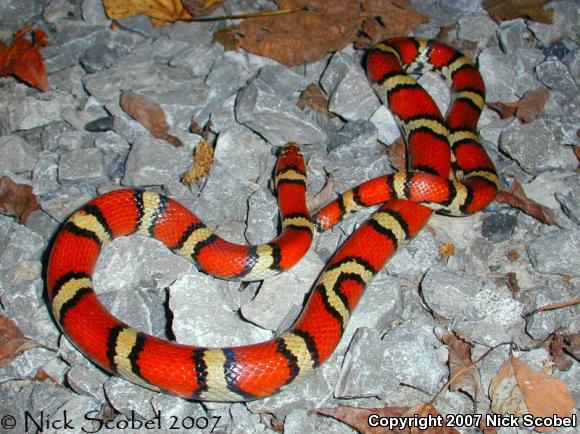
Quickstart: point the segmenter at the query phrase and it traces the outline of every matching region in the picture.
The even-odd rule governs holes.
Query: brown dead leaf
[[[167,123],[164,111],[159,104],[150,98],[130,91],[126,91],[121,94],[120,103],[123,110],[139,122],[155,137],[171,144],[175,147],[181,147],[183,144],[180,139],[168,133],[169,127]]]
[[[28,349],[38,347],[42,347],[42,345],[25,337],[14,322],[4,315],[0,315],[0,368],[6,365],[20,354]]]
[[[190,185],[195,181],[197,182],[208,174],[213,163],[214,152],[214,148],[205,137],[201,142],[198,143],[194,149],[193,154],[194,164],[190,170],[181,177],[180,182],[185,185]]]
[[[20,223],[25,223],[32,212],[40,208],[40,205],[32,191],[34,189],[30,186],[25,184],[17,184],[10,178],[6,176],[2,176],[0,179],[0,212],[8,215],[17,217]]]
[[[48,381],[56,385],[60,385],[60,383],[54,378],[47,373],[43,368],[39,368],[32,379],[35,381],[39,381],[43,382]]]
[[[334,185],[334,181],[332,177],[330,177],[325,185],[317,194],[313,195],[307,194],[307,208],[311,210],[317,210],[323,205],[331,201],[335,196]]]
[[[550,92],[545,86],[537,89],[531,90],[525,93],[523,97],[519,101],[510,103],[496,102],[487,103],[488,107],[496,111],[503,120],[514,116],[518,118],[522,123],[527,124],[533,122],[542,111],[550,96]]]
[[[424,430],[417,427],[373,427],[369,426],[369,417],[372,415],[378,415],[378,417],[393,418],[388,420],[394,423],[397,421],[406,420],[409,424],[417,417],[433,419],[439,416],[439,412],[432,406],[428,404],[421,404],[415,408],[405,407],[391,407],[373,408],[367,409],[348,406],[343,406],[335,408],[322,408],[313,410],[317,413],[332,417],[354,428],[362,434],[385,434],[389,433],[412,434],[459,434],[459,431],[446,426],[436,427],[428,427]]]
[[[550,376],[543,372],[535,371],[528,365],[515,357],[510,357],[502,366],[498,374],[491,382],[489,391],[492,411],[499,414],[512,414],[519,416],[526,414],[531,414],[536,417],[549,417],[556,415],[563,417],[567,417],[571,415],[574,408],[574,402],[565,382],[559,379]],[[541,432],[552,431],[551,427],[539,427],[535,429]]]
[[[502,102],[487,102],[486,105],[491,109],[495,111],[499,114],[502,119],[506,119],[515,116],[519,102],[504,103]]]
[[[182,3],[185,9],[194,17],[206,15],[212,12],[220,6],[225,0],[181,0]]]
[[[297,106],[303,110],[307,106],[329,118],[335,117],[328,109],[328,105],[329,103],[328,98],[320,86],[316,83],[312,83],[302,92],[298,101]]]
[[[543,6],[551,0],[484,0],[483,7],[497,23],[519,18],[524,18],[551,25],[552,21],[553,11],[543,9]]]
[[[566,350],[570,343],[570,336],[563,333],[554,333],[548,338],[547,342],[549,351],[555,366],[559,371],[566,371],[570,369],[572,365],[573,359],[568,355]]]
[[[406,144],[402,136],[401,136],[387,147],[386,152],[390,160],[391,164],[395,170],[402,171],[406,169]]]
[[[550,90],[544,87],[543,87],[526,92],[519,102],[515,115],[521,122],[525,124],[533,122],[542,111],[550,96]]]
[[[442,243],[439,247],[439,256],[444,259],[448,258],[452,256],[456,253],[456,248],[454,244],[449,242],[445,242],[447,243]]]
[[[42,91],[48,90],[48,80],[44,60],[40,51],[41,47],[48,45],[44,31],[40,29],[32,31],[32,26],[28,25],[16,32],[10,47],[2,42],[0,46],[0,77],[11,75]],[[30,39],[25,37],[30,33]]]
[[[475,366],[472,360],[472,344],[464,340],[455,333],[445,333],[442,337],[442,342],[449,347],[449,363],[451,383],[448,388],[453,391],[461,391],[469,395],[475,400],[480,384],[479,380],[475,373]]]
[[[518,283],[516,273],[512,272],[508,272],[506,276],[506,282],[509,289],[512,294],[516,294],[520,292],[521,290]]]
[[[497,194],[495,199],[497,202],[507,204],[520,210],[543,223],[550,225],[555,224],[555,217],[552,211],[548,208],[539,204],[526,196],[521,184],[515,179],[512,185],[509,189],[500,189]]]
[[[373,37],[382,39],[388,36],[405,35],[414,27],[427,21],[426,17],[411,9],[409,0],[319,0],[315,2],[308,0],[278,0],[278,5],[280,10],[298,10],[293,13],[280,16],[264,17],[257,19],[247,19],[240,25],[222,33],[217,40],[231,40],[228,35],[235,37],[236,48],[242,48],[253,53],[272,58],[288,66],[292,66],[322,59],[329,53],[339,50],[358,39],[364,22],[369,19],[376,19],[382,26],[382,33]]]
[[[108,17],[113,20],[120,20],[137,15],[144,14],[155,20],[163,22],[174,22],[180,20],[190,20],[194,17],[183,7],[181,0],[103,0],[105,11]]]
[[[518,260],[520,257],[520,253],[515,249],[511,249],[507,252],[506,256],[510,262],[514,262]]]

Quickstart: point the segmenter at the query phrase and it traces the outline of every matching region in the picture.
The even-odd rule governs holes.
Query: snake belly
[[[190,399],[216,401],[245,401],[269,396],[302,378],[328,359],[338,344],[350,318],[367,285],[397,249],[418,233],[428,220],[433,210],[452,215],[470,214],[484,208],[494,198],[498,182],[494,167],[477,137],[476,126],[484,101],[484,86],[480,75],[469,59],[455,50],[438,42],[414,38],[398,38],[381,42],[367,54],[367,74],[378,95],[394,114],[408,145],[409,170],[372,179],[342,194],[319,211],[311,221],[305,200],[306,168],[298,147],[293,144],[286,145],[280,154],[274,173],[283,230],[273,241],[255,246],[237,245],[221,238],[203,224],[199,218],[177,202],[156,193],[127,189],[114,191],[98,197],[74,213],[61,228],[53,243],[47,270],[47,293],[54,317],[63,331],[81,352],[103,369],[142,386]],[[141,332],[117,319],[102,306],[93,290],[92,275],[100,251],[114,238],[135,233],[158,239],[174,252],[191,260],[203,271],[221,278],[241,280],[258,280],[288,269],[308,251],[315,230],[326,230],[360,208],[382,203],[378,210],[347,239],[328,263],[313,287],[303,312],[291,329],[270,341],[235,347],[200,347],[170,342]],[[440,71],[452,90],[454,98],[447,116],[443,117],[430,97],[409,74],[427,70]]]

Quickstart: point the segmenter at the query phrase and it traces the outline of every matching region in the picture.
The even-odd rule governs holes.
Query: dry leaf
[[[570,341],[569,336],[563,333],[553,333],[549,338],[547,342],[550,354],[554,363],[554,366],[560,371],[566,371],[570,369],[573,361],[572,358],[567,355],[566,348],[570,345]]]
[[[454,244],[446,242],[447,243],[442,243],[439,248],[439,256],[442,258],[448,258],[452,256],[456,253],[456,249]]]
[[[521,122],[525,124],[533,122],[542,111],[550,96],[550,92],[545,86],[537,89],[526,92],[519,102],[515,114]]]
[[[521,184],[515,179],[512,185],[509,189],[500,189],[497,194],[495,199],[497,202],[507,204],[519,209],[534,218],[546,224],[551,225],[555,224],[555,218],[553,212],[548,208],[539,204],[526,196]]]
[[[330,177],[325,185],[317,194],[313,195],[307,194],[307,208],[310,210],[315,210],[319,209],[322,205],[327,203],[331,201],[335,196],[334,185],[334,181],[332,177]]]
[[[119,20],[138,15],[143,14],[162,22],[173,22],[179,20],[190,20],[194,17],[183,7],[181,0],[103,0],[105,11],[108,17],[113,20]]]
[[[490,108],[498,113],[502,119],[506,119],[515,116],[519,102],[504,103],[502,102],[489,102],[485,104]]]
[[[4,315],[0,315],[0,368],[6,365],[20,354],[28,349],[36,347],[41,347],[42,345],[25,337],[14,322]]]
[[[442,337],[442,342],[449,347],[449,362],[451,382],[449,388],[453,391],[461,391],[469,395],[475,400],[480,384],[478,377],[476,376],[475,369],[471,356],[472,344],[459,337],[454,333],[445,333]]]
[[[402,136],[401,136],[386,148],[386,152],[394,169],[400,171],[406,170],[406,144]]]
[[[518,283],[516,273],[512,272],[508,272],[506,276],[506,281],[507,285],[510,290],[511,293],[514,294],[519,293],[521,290]]]
[[[303,110],[307,106],[329,118],[335,117],[328,109],[328,105],[329,103],[328,98],[322,89],[318,84],[312,83],[302,92],[298,101],[297,106]]]
[[[524,95],[519,101],[510,103],[496,102],[487,103],[488,107],[496,111],[500,116],[503,119],[509,118],[515,116],[523,123],[526,124],[533,122],[542,111],[550,96],[550,92],[545,86],[537,89],[528,91]]]
[[[206,15],[210,13],[219,7],[225,0],[181,0],[182,3],[185,9],[194,17]]]
[[[156,138],[166,141],[176,147],[181,147],[183,144],[180,139],[168,133],[169,127],[166,120],[165,114],[160,105],[148,97],[130,91],[126,91],[121,94],[120,104],[124,111],[126,112],[139,122]]]
[[[189,185],[195,181],[198,181],[207,175],[209,172],[213,163],[214,152],[214,148],[205,137],[201,142],[198,143],[194,149],[193,154],[194,164],[190,170],[181,177],[180,182],[185,185]]]
[[[511,249],[507,252],[506,256],[510,262],[514,262],[518,260],[520,257],[520,253],[515,249]]]
[[[571,415],[574,408],[574,401],[564,381],[550,376],[542,372],[535,371],[525,363],[514,357],[510,357],[502,366],[499,372],[490,385],[491,410],[499,414],[512,414],[518,416],[531,414],[535,417],[550,417],[555,414],[563,418]],[[550,431],[554,428],[541,427],[535,430],[543,432]]]
[[[369,426],[369,417],[372,415],[378,415],[378,417],[390,418],[390,422],[405,420],[408,422],[415,420],[415,416],[426,419],[428,417],[434,418],[439,415],[438,411],[433,407],[427,404],[422,404],[414,408],[404,407],[394,407],[372,408],[369,409],[346,406],[342,406],[337,408],[322,408],[314,410],[315,412],[332,417],[354,428],[362,434],[384,434],[388,433],[423,434],[459,434],[459,431],[445,426],[435,427],[428,427],[424,430],[417,427],[374,427]]]
[[[380,38],[397,35],[405,35],[414,27],[427,21],[425,17],[410,8],[409,0],[319,0],[315,2],[308,0],[278,0],[279,10],[299,10],[294,13],[278,16],[247,19],[240,25],[221,33],[217,40],[231,41],[230,35],[235,38],[236,48],[242,48],[253,53],[272,58],[288,66],[292,66],[322,59],[329,53],[337,51],[358,39],[363,23],[370,18],[376,19],[382,24],[383,30]]]
[[[17,184],[11,178],[4,176],[0,178],[0,212],[8,215],[17,217],[20,223],[25,223],[32,212],[40,208],[40,206],[33,192],[33,188],[31,186],[24,184]]]
[[[5,44],[0,45],[0,77],[11,75],[20,79],[32,86],[42,91],[48,90],[47,74],[43,58],[40,52],[40,48],[48,44],[44,31],[38,28],[31,33],[31,39],[26,39],[26,35],[31,32],[32,26],[29,25],[16,32],[10,47]]]
[[[544,10],[543,6],[551,0],[484,0],[483,7],[497,23],[519,18],[526,18],[535,21],[551,25],[552,21],[553,11],[549,10]]]

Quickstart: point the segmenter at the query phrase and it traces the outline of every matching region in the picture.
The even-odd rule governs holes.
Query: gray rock
[[[137,15],[119,20],[117,22],[120,27],[126,30],[137,33],[149,38],[158,38],[161,34],[161,29],[153,24],[148,16],[142,14]]]
[[[242,306],[241,313],[246,320],[266,329],[275,330],[280,326],[280,319],[287,317],[289,313],[294,312],[293,307],[301,307],[305,296],[311,288],[324,265],[318,256],[311,249],[300,262],[288,271],[267,279],[263,282],[257,295],[250,303]]]
[[[244,126],[236,125],[224,131],[219,135],[215,149],[214,158],[222,164],[225,169],[229,171],[231,175],[243,182],[256,182],[265,172],[261,162],[271,162],[271,155],[272,147],[268,144],[260,137]],[[271,171],[268,169],[268,178],[270,178]]]
[[[69,21],[72,18],[78,18],[80,14],[80,10],[79,5],[74,3],[67,0],[54,0],[45,5],[42,16],[47,23],[55,24],[60,27],[60,24],[68,18]]]
[[[554,133],[560,143],[566,145],[576,145],[580,144],[580,137],[576,133],[580,124],[580,120],[578,116],[568,115],[566,116],[550,116],[545,118],[545,121],[548,126]]]
[[[492,345],[516,338],[521,340],[522,313],[523,305],[512,299],[510,294],[496,287],[493,283],[466,273],[453,272],[439,268],[434,268],[425,275],[421,285],[423,297],[427,305],[436,313],[454,321],[456,329],[464,333],[475,341]]]
[[[507,53],[512,53],[519,49],[532,49],[535,45],[535,41],[533,35],[529,30],[524,19],[517,19],[511,20],[502,23],[497,30],[497,34],[499,39],[502,50]]]
[[[531,174],[538,174],[546,170],[556,168],[571,168],[575,165],[571,149],[560,145],[552,132],[548,127],[543,119],[539,119],[529,124],[522,124],[518,121],[514,121],[504,129],[500,136],[499,143],[499,148],[513,159],[527,172]]]
[[[41,2],[37,0],[7,0],[0,3],[0,26],[9,28],[15,31],[21,27],[22,23],[27,22],[34,17],[40,14],[42,10]]]
[[[479,42],[483,43],[494,34],[498,26],[489,16],[486,12],[480,12],[478,13],[468,14],[459,19],[458,26],[458,38],[465,40]]]
[[[439,256],[437,242],[433,234],[428,231],[421,231],[415,238],[411,240],[407,246],[398,250],[386,265],[386,269],[392,274],[396,276],[403,276],[418,279],[430,268],[438,262]]]
[[[197,136],[188,135],[187,140],[181,137],[184,147],[176,148],[167,142],[150,137],[140,137],[134,142],[127,159],[124,177],[122,181],[124,185],[133,186],[163,185],[177,179],[191,167],[191,157],[194,144],[198,142],[200,138]]]
[[[227,305],[226,296],[228,292],[237,290],[240,282],[229,282],[215,279],[204,274],[195,272],[178,278],[170,287],[169,307],[173,313],[173,330],[176,340],[181,343],[208,346],[228,346],[255,343],[272,338],[272,333],[254,326],[242,320],[237,313]]]
[[[497,47],[493,47],[482,50],[478,57],[479,70],[484,80],[487,92],[486,99],[491,102],[501,101],[502,102],[513,102],[517,100],[516,89],[516,73],[511,65],[508,57]]]
[[[173,40],[182,42],[191,43],[193,42],[208,45],[212,41],[213,33],[213,23],[205,23],[201,22],[197,23],[178,21],[164,29],[165,33]]]
[[[105,401],[104,389],[103,386],[109,377],[107,374],[100,370],[89,368],[79,365],[75,365],[71,367],[66,376],[67,381],[75,392],[82,394],[91,396],[101,402]]]
[[[401,383],[407,384],[432,393],[437,391],[446,373],[445,363],[441,361],[436,349],[439,343],[432,331],[434,325],[423,322],[415,323],[408,321],[387,334],[381,340],[381,334],[374,330],[363,328],[359,329],[353,338],[343,363],[335,393],[337,397],[348,398],[363,396],[377,396],[385,398],[399,388]],[[375,381],[378,377],[382,381]]]
[[[462,9],[456,7],[456,2],[451,0],[446,3],[453,3],[450,5],[448,4],[444,5],[437,2],[429,2],[417,1],[413,2],[413,8],[424,15],[428,16],[430,19],[430,24],[439,27],[450,27],[456,23],[464,13]],[[477,3],[471,3],[467,8],[467,10],[474,10],[473,8],[477,6]],[[460,3],[464,4],[467,2],[463,1]]]
[[[51,218],[48,214],[41,210],[35,210],[29,217],[26,222],[26,227],[32,230],[47,240],[51,240],[59,226],[58,222]]]
[[[577,35],[577,31],[576,26],[578,22],[578,15],[577,6],[574,1],[554,1],[546,9],[551,9],[555,12],[552,18],[552,24],[548,24],[531,21],[527,24],[530,30],[538,40],[547,45],[557,42],[563,39],[571,38],[572,41]]]
[[[129,144],[120,136],[111,131],[101,134],[95,141],[95,147],[103,152],[103,161],[105,173],[107,177],[117,183],[119,183],[124,174],[125,168],[125,164],[130,148]]]
[[[482,224],[482,236],[487,239],[494,242],[499,242],[504,241],[512,237],[517,223],[517,218],[513,215],[501,213],[496,213],[492,214],[488,214],[483,217]]]
[[[577,91],[577,86],[566,65],[556,58],[548,58],[547,60],[535,67],[536,74],[539,80],[549,88],[556,90],[568,95],[574,95]]]
[[[101,25],[105,26],[109,25],[110,21],[107,17],[104,10],[103,3],[99,0],[83,0],[81,4],[82,16],[84,21],[89,25]]]
[[[320,82],[324,90],[329,96],[329,110],[347,120],[369,119],[373,112],[378,108],[379,104],[362,67],[359,60],[353,56],[345,53],[338,53],[333,56],[322,77]]]
[[[102,181],[106,179],[103,156],[102,150],[95,148],[88,149],[79,149],[66,152],[62,154],[59,161],[58,174],[59,179],[62,183],[73,181]]]
[[[536,239],[526,245],[528,254],[533,266],[539,273],[550,274],[557,274],[573,276],[580,276],[580,257],[578,254],[580,247],[580,230],[575,227],[570,230],[565,230],[561,229],[546,231]]]
[[[280,146],[289,141],[294,141],[298,143],[315,143],[325,141],[326,133],[317,125],[312,116],[306,114],[296,106],[294,102],[281,98],[278,94],[274,93],[268,84],[256,79],[249,84],[239,95],[236,107],[236,116],[239,121],[262,136],[273,145]]]
[[[52,218],[59,222],[63,222],[67,218],[77,209],[79,208],[95,196],[95,193],[93,188],[89,186],[80,186],[70,185],[68,186],[61,186],[58,190],[52,191],[42,196],[40,201],[42,209],[48,213]]]
[[[248,198],[248,209],[247,228],[245,232],[245,238],[252,244],[256,244],[266,242],[277,236],[279,218],[278,215],[278,207],[276,198],[266,189],[259,189]]]
[[[570,190],[565,193],[559,192],[555,192],[555,198],[561,206],[564,213],[577,224],[580,224],[580,177],[576,175],[571,176],[565,181]]]
[[[372,122],[364,120],[356,120],[358,121],[347,122],[342,129],[330,138],[327,145],[328,151],[335,151],[339,153],[346,152],[356,157],[360,157],[369,152],[377,152],[377,136],[378,132],[376,127]]]
[[[33,189],[35,194],[40,195],[57,190],[60,186],[58,182],[58,154],[50,151],[43,151],[38,155],[38,159],[33,169],[32,178],[34,187]]]
[[[31,171],[36,163],[38,156],[38,152],[24,139],[16,135],[0,136],[0,170],[9,171],[16,173]]]
[[[211,69],[216,59],[221,57],[224,51],[221,45],[214,45],[208,46],[207,44],[197,43],[189,44],[170,59],[169,65],[175,67],[183,68],[190,72],[192,76],[196,77],[205,78]]]
[[[45,60],[46,68],[49,74],[71,67],[77,64],[79,58],[85,51],[96,43],[99,38],[103,37],[105,30],[97,26],[76,26],[72,25],[64,28],[50,39],[50,43],[47,47],[43,48],[43,56]]]
[[[441,75],[435,72],[427,72],[418,79],[418,83],[427,91],[429,95],[435,102],[442,114],[446,113],[451,101],[451,93],[449,88],[443,79]]]
[[[136,385],[118,377],[110,377],[105,384],[105,392],[108,401],[115,410],[125,415],[131,415],[133,410],[139,418],[148,419],[158,416],[151,405],[151,400],[159,394],[156,392]]]
[[[559,310],[540,312],[530,315],[526,319],[527,324],[526,330],[532,338],[539,340],[545,340],[556,330],[561,329],[569,331],[571,333],[576,333],[580,325],[578,317],[577,310],[573,305]],[[530,313],[543,306],[560,303],[564,300],[571,300],[577,297],[578,293],[577,289],[565,284],[560,280],[543,286],[522,291],[518,296],[518,300],[526,305],[526,313]]]
[[[41,236],[22,225],[16,223],[10,218],[0,215],[0,221],[3,226],[2,231],[0,231],[0,288],[12,288],[17,285],[37,281],[41,276],[41,266],[40,262],[42,251],[45,247],[45,241]]]
[[[15,106],[11,102],[7,126],[10,131],[27,130],[44,126],[52,122],[56,122],[62,120],[62,113],[65,108],[73,104],[72,98],[70,94],[58,90],[56,91],[50,91],[32,96],[26,96]]]
[[[378,140],[383,143],[388,145],[395,141],[401,134],[401,133],[395,119],[386,106],[380,106],[369,119],[377,128],[378,132]]]

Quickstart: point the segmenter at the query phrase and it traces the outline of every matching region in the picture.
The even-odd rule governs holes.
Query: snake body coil
[[[305,202],[306,168],[298,147],[291,143],[284,147],[278,160],[275,177],[283,229],[280,235],[269,243],[253,246],[238,245],[222,239],[205,226],[198,217],[176,202],[159,194],[129,189],[114,191],[98,197],[73,214],[63,226],[53,244],[47,274],[48,297],[55,318],[64,332],[87,357],[106,370],[145,387],[193,399],[219,401],[243,401],[265,397],[282,389],[326,361],[339,343],[348,321],[367,285],[396,250],[422,229],[433,210],[452,215],[463,215],[479,211],[494,199],[498,182],[493,164],[483,149],[476,132],[476,125],[484,103],[484,86],[480,75],[469,59],[453,49],[438,42],[412,38],[396,38],[379,44],[367,54],[367,74],[378,95],[394,114],[408,144],[409,170],[372,179],[341,195],[318,212],[311,221]],[[292,328],[271,341],[237,347],[211,348],[183,345],[153,337],[124,324],[102,306],[93,290],[92,273],[101,249],[115,237],[137,233],[158,239],[174,252],[193,261],[202,271],[226,279],[257,280],[290,268],[307,252],[315,231],[328,229],[359,208],[382,203],[382,207],[353,233],[331,259],[315,284],[303,312]],[[441,115],[434,102],[409,74],[428,70],[439,70],[453,91],[453,100],[446,118]]]

